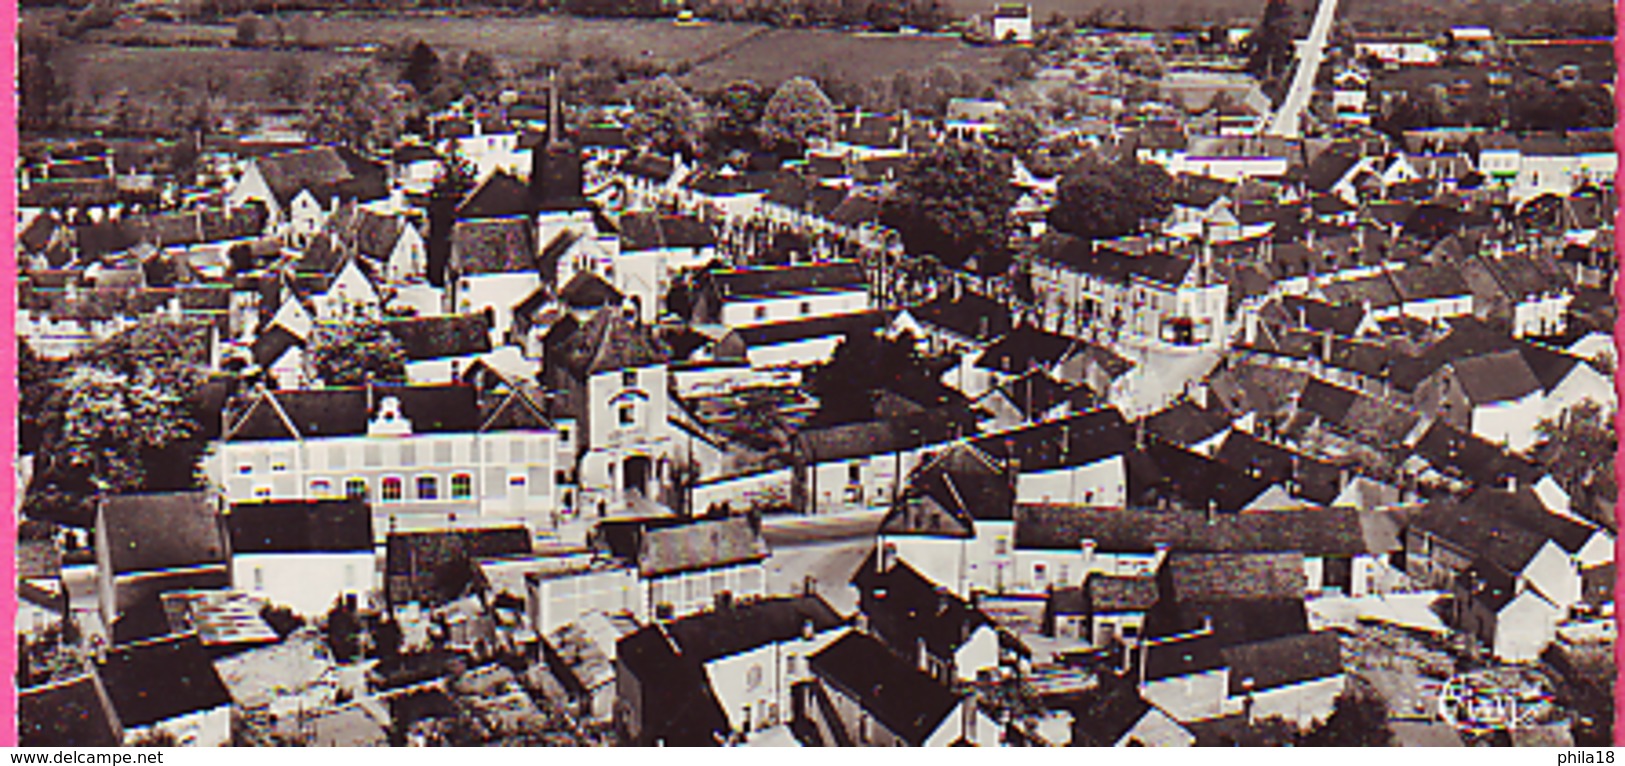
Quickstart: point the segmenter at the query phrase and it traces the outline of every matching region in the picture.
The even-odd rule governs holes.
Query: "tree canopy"
[[[314,141],[341,144],[365,153],[374,153],[392,147],[404,126],[405,115],[396,93],[378,80],[374,71],[367,65],[324,74],[316,83],[311,101],[304,113],[304,128]]]
[[[1554,417],[1540,421],[1535,428],[1542,441],[1535,452],[1547,467],[1552,477],[1581,509],[1590,508],[1592,498],[1604,498],[1611,504],[1616,495],[1617,481],[1614,469],[1617,439],[1613,426],[1613,414],[1591,400],[1584,400]]]
[[[693,97],[668,75],[639,83],[632,91],[630,101],[635,110],[626,123],[630,139],[643,146],[665,153],[681,152],[691,156],[697,153],[703,128],[699,106]]]
[[[1161,220],[1172,212],[1172,203],[1169,190],[1171,178],[1161,167],[1152,164],[1135,162],[1112,163],[1086,158],[1068,171],[1060,182],[1056,201],[1048,216],[1048,223],[1057,230],[1085,238],[1111,238],[1138,233],[1149,223]]]
[[[946,393],[918,353],[913,337],[906,333],[896,338],[887,338],[865,332],[850,334],[839,343],[829,361],[813,370],[807,377],[808,389],[821,400],[821,408],[816,420],[828,424],[868,420],[875,417],[874,396],[879,391],[891,391],[928,406],[941,404]]]
[[[405,381],[405,352],[399,340],[388,331],[380,321],[325,322],[318,325],[312,337],[311,354],[316,375],[325,384],[331,386],[363,385],[369,381],[379,383],[397,383]]]
[[[1246,71],[1263,80],[1270,81],[1281,77],[1287,72],[1293,58],[1295,26],[1293,10],[1286,0],[1267,0],[1263,15],[1257,28],[1243,42],[1242,47],[1248,58],[1245,67]]]
[[[911,158],[894,193],[884,202],[881,220],[899,232],[910,254],[934,254],[948,265],[967,269],[973,261],[978,272],[985,275],[1002,273],[1009,265],[1008,241],[1012,230],[1009,213],[1018,196],[1010,181],[1013,169],[1008,156],[973,143],[948,142]]]
[[[741,80],[730,83],[711,97],[715,118],[712,127],[713,143],[721,150],[750,150],[758,144],[755,133],[758,124],[762,119],[768,100],[768,94],[759,84],[750,80]]]
[[[783,82],[767,102],[762,115],[759,130],[764,145],[771,147],[785,146],[803,148],[815,137],[829,138],[834,135],[836,124],[835,105],[815,81],[804,77],[797,77]]]

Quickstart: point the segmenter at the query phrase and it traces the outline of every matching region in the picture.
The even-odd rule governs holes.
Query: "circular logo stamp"
[[[1483,674],[1469,674],[1452,677],[1441,686],[1438,701],[1438,713],[1442,720],[1463,732],[1480,734],[1498,731],[1509,731],[1517,727],[1537,724],[1540,711],[1548,701],[1547,696],[1537,690],[1521,693],[1508,688],[1497,679]]]

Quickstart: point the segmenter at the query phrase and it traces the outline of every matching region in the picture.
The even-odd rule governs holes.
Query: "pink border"
[[[1622,682],[1625,678],[1619,673],[1625,653],[1621,651],[1619,636],[1620,617],[1617,600],[1625,581],[1619,570],[1620,552],[1625,549],[1616,535],[1616,583],[1615,587],[1616,611],[1615,653],[1616,675],[1614,689],[1615,703],[1614,742],[1617,747],[1625,743],[1621,730],[1625,723],[1620,703]],[[1619,73],[1625,70],[1625,46],[1621,42],[1618,31],[1625,23],[1625,4],[1616,3],[1616,33],[1614,39],[1616,63],[1615,91],[1616,105],[1615,145],[1617,157],[1625,148],[1625,135],[1620,128],[1621,117],[1625,115],[1625,98],[1619,91],[1620,80]],[[1615,193],[1616,202],[1615,223],[1615,259],[1617,264],[1618,254],[1625,250],[1625,233],[1621,229],[1622,218],[1619,207],[1620,172],[1616,166]],[[1615,359],[1621,359],[1621,338],[1625,333],[1625,324],[1616,316],[1615,337]],[[1617,492],[1618,477],[1625,474],[1625,459],[1616,447],[1615,467]],[[1621,365],[1616,361],[1615,380],[1617,402],[1623,390],[1620,385]],[[1616,405],[1615,434],[1621,434],[1625,421]],[[1616,496],[1616,524],[1621,517],[1620,499],[1625,497],[1625,491]],[[1621,305],[1619,280],[1615,279],[1615,306]]]
[[[19,490],[16,486],[17,427],[16,352],[15,326],[17,281],[15,236],[16,192],[15,182],[0,190],[0,209],[5,210],[3,254],[0,258],[0,320],[6,340],[0,347],[0,401],[8,405],[9,415],[0,419],[0,446],[13,458],[0,480],[0,502],[5,504],[6,533],[0,536],[0,576],[8,583],[15,583],[15,562],[14,549],[16,518],[14,511]],[[16,643],[14,629],[16,593],[13,588],[6,590],[0,611],[0,627],[5,637],[0,643],[0,666],[4,671],[4,693],[0,695],[0,746],[17,746],[16,715]],[[4,132],[0,134],[0,152],[8,167],[15,168],[18,148],[16,91],[14,86],[12,97],[0,100],[0,124],[4,124]],[[5,82],[16,83],[16,48],[14,44],[5,47],[0,69]],[[12,34],[11,41],[16,41],[17,7],[15,3],[0,5],[0,21]]]

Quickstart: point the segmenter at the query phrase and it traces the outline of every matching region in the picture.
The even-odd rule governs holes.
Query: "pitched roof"
[[[634,211],[622,215],[618,222],[623,252],[633,252],[669,248],[702,248],[715,246],[717,241],[716,233],[710,225],[691,215],[674,215],[658,213],[653,211]]]
[[[492,350],[490,339],[491,319],[485,312],[469,314],[456,314],[404,319],[389,320],[384,323],[385,329],[399,341],[408,360],[421,360],[486,353]]]
[[[233,554],[347,552],[373,552],[373,537],[371,516],[366,504],[359,500],[295,500],[234,504],[226,518]]]
[[[256,157],[255,162],[277,201],[285,207],[300,191],[308,190],[323,204],[333,195],[346,199],[373,199],[383,196],[387,191],[384,168],[367,160],[351,150],[341,147],[317,146]]]
[[[941,407],[899,417],[805,428],[795,435],[795,448],[813,464],[874,455],[884,455],[949,441],[971,428],[963,410],[952,407]]]
[[[768,548],[751,519],[744,517],[731,517],[726,519],[703,519],[664,528],[649,529],[642,534],[636,561],[641,577],[652,578],[764,560],[768,554]]]
[[[922,323],[941,328],[977,342],[989,342],[1007,333],[1011,327],[1010,312],[998,302],[971,292],[964,292],[952,297],[945,291],[924,304],[906,309],[910,315]]]
[[[869,618],[872,629],[889,645],[900,648],[921,646],[938,658],[953,656],[978,628],[992,623],[984,613],[903,562],[892,563],[889,569],[882,570],[874,551],[853,575],[850,583],[860,591],[860,604]]]
[[[528,218],[520,216],[458,221],[451,232],[451,255],[450,268],[462,275],[525,272],[538,269],[537,252],[533,242],[534,226]]]
[[[748,300],[780,294],[817,290],[841,289],[850,290],[866,289],[867,280],[860,265],[848,261],[790,266],[774,266],[745,269],[715,270],[707,272],[719,298],[726,300]]]
[[[666,362],[666,352],[647,327],[621,311],[606,310],[597,312],[582,326],[567,337],[557,352],[559,367],[578,378],[584,378],[601,373],[660,364]]]
[[[726,714],[722,711],[703,667],[696,663],[682,661],[660,623],[654,624],[620,639],[616,648],[616,662],[628,677],[636,680],[642,695],[640,702],[642,733],[646,740],[670,746],[692,747],[717,745],[731,730]]]
[[[473,432],[479,428],[480,421],[475,388],[460,384],[408,386],[378,385],[370,387],[266,392],[228,422],[227,441],[243,441],[366,435],[369,423],[386,399],[399,401],[401,417],[410,421],[413,433]]]
[[[1118,282],[1126,282],[1137,279],[1169,287],[1177,286],[1183,281],[1196,260],[1183,255],[1149,249],[1137,254],[1130,251],[1140,249],[1136,243],[1116,240],[1091,241],[1065,234],[1049,233],[1040,241],[1037,252],[1038,257],[1073,270]]]
[[[1276,552],[1206,553],[1175,551],[1165,561],[1166,578],[1161,582],[1166,588],[1161,595],[1174,601],[1215,602],[1284,599],[1302,599],[1307,589],[1301,554]]]
[[[1169,550],[1191,553],[1234,554],[1296,553],[1308,556],[1352,556],[1368,552],[1358,514],[1354,509],[1281,510],[1238,513],[1211,513],[1195,510],[1127,510],[1069,506],[1018,505],[1015,512],[1015,545],[1019,549],[1076,550],[1088,539],[1102,552],[1150,553],[1165,545]]]
[[[1501,484],[1508,477],[1516,477],[1520,484],[1531,484],[1546,472],[1540,467],[1476,435],[1457,429],[1441,420],[1435,420],[1414,446],[1414,452],[1434,467],[1481,485]]]
[[[979,368],[994,370],[1008,374],[1023,374],[1034,366],[1050,367],[1062,361],[1066,356],[1080,347],[1080,341],[1029,325],[1022,325],[1010,331],[986,349],[976,362]]]
[[[1113,407],[1103,407],[1091,411],[1006,432],[987,435],[972,441],[976,446],[991,456],[1003,460],[1017,460],[1021,472],[1031,472],[1086,465],[1115,456],[1124,456],[1132,447],[1132,433],[1119,411]]]
[[[1250,692],[1260,692],[1340,675],[1344,672],[1340,645],[1335,632],[1324,631],[1285,636],[1263,641],[1226,647],[1221,652],[1222,659],[1229,668],[1229,694],[1238,696]]]
[[[113,647],[96,668],[119,720],[126,729],[143,727],[185,715],[231,705],[232,699],[217,674],[203,646],[194,633],[167,637],[145,642]]]
[[[874,638],[861,633],[850,632],[809,658],[809,668],[827,683],[853,699],[885,727],[911,745],[920,747],[959,703],[959,698],[941,684],[892,654]]]
[[[1152,437],[1128,454],[1128,506],[1156,507],[1166,500],[1174,507],[1195,510],[1237,511],[1244,509],[1272,486],[1274,482],[1250,475],[1244,470],[1156,437]]]
[[[572,308],[587,308],[618,307],[624,299],[622,293],[596,273],[583,270],[576,273],[559,293],[559,299]]]
[[[1145,423],[1147,430],[1175,444],[1186,446],[1197,444],[1228,430],[1231,424],[1230,418],[1220,409],[1200,406],[1187,399],[1181,399],[1175,404],[1148,417]]]
[[[510,173],[499,169],[489,176],[466,196],[456,210],[456,219],[463,220],[497,218],[527,215],[530,211],[530,190],[528,186]]]
[[[1090,614],[1125,612],[1142,612],[1151,608],[1158,599],[1157,584],[1155,578],[1140,576],[1119,576],[1091,571],[1086,577],[1083,588],[1084,596]]]
[[[227,549],[216,502],[207,491],[146,494],[114,495],[102,499],[96,533],[105,543],[113,574],[120,574],[156,571],[224,563]]]
[[[1412,528],[1424,531],[1463,550],[1469,555],[1500,568],[1506,574],[1515,575],[1521,572],[1548,540],[1547,536],[1494,513],[1487,513],[1481,504],[1447,500],[1432,502],[1412,520]]]
[[[781,596],[727,606],[691,615],[663,625],[683,660],[704,663],[760,647],[801,637],[809,623],[815,632],[830,630],[845,622],[819,595],[805,596]]]
[[[1468,398],[1474,405],[1483,405],[1520,399],[1543,390],[1541,384],[1531,371],[1520,353],[1512,350],[1460,359],[1452,363],[1456,376]]]
[[[23,747],[114,747],[123,743],[120,727],[97,677],[88,673],[71,679],[20,690],[17,699],[17,728],[18,744]]]

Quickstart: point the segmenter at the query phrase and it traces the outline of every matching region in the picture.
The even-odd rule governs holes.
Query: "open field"
[[[718,87],[730,81],[749,78],[770,87],[797,75],[838,78],[852,83],[889,78],[899,71],[921,70],[940,64],[961,72],[973,69],[990,75],[998,69],[1003,48],[971,46],[951,37],[853,34],[819,29],[784,29],[756,36],[691,70],[683,79],[685,86],[703,90]]]
[[[212,80],[227,99],[236,102],[263,102],[269,100],[268,74],[286,57],[295,57],[313,76],[364,60],[359,57],[323,52],[301,51],[296,52],[196,47],[125,47],[99,44],[78,46],[71,51],[65,69],[70,72],[76,98],[86,103],[111,97],[121,89],[127,89],[132,97],[158,94],[171,87],[184,88],[195,96],[205,81]]]

